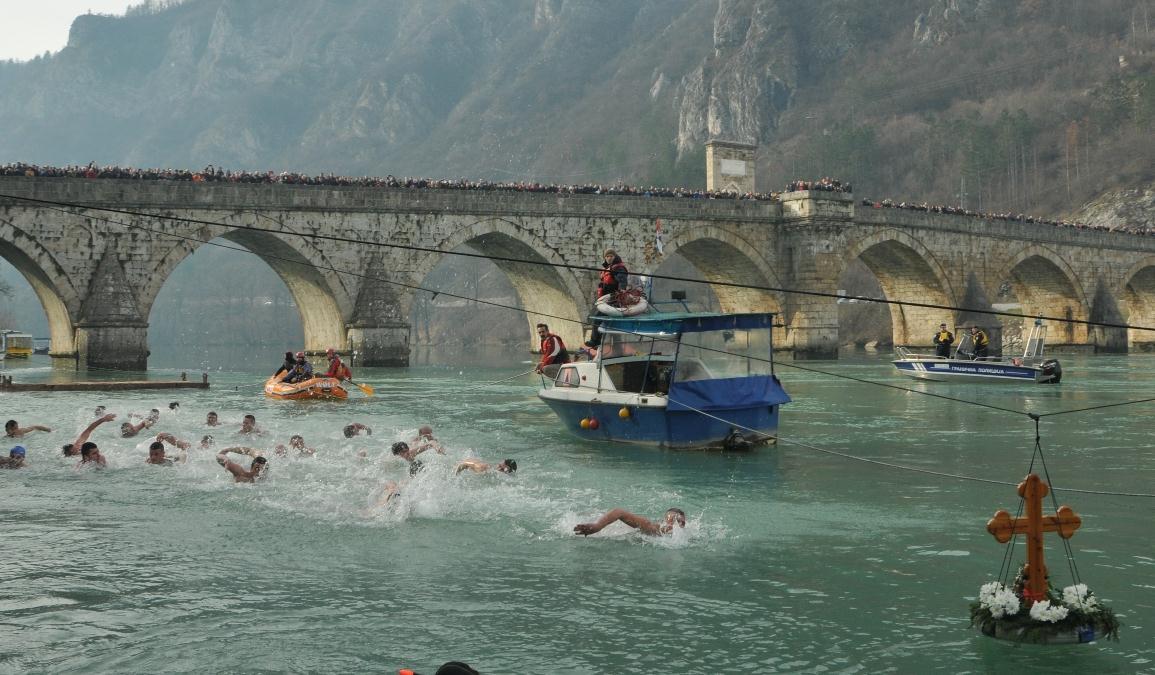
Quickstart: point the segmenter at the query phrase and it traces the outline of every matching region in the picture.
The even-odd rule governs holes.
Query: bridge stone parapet
[[[142,368],[147,360],[147,319],[160,289],[177,265],[206,241],[220,237],[244,246],[269,264],[285,281],[301,312],[307,351],[352,350],[364,365],[402,365],[408,362],[410,311],[416,289],[447,252],[465,245],[492,257],[513,284],[528,314],[523,334],[529,339],[536,321],[550,323],[570,345],[582,340],[581,321],[589,310],[597,274],[574,267],[597,265],[606,246],[617,249],[635,273],[653,273],[675,253],[688,259],[713,286],[724,311],[778,311],[784,323],[775,340],[799,358],[835,356],[840,343],[834,294],[850,262],[861,259],[877,276],[887,298],[943,307],[890,307],[894,342],[925,347],[939,321],[997,327],[985,310],[1013,299],[1028,313],[1155,327],[1155,237],[861,205],[848,194],[816,191],[791,192],[771,201],[460,190],[86,179],[4,177],[0,179],[0,254],[22,272],[42,300],[51,326],[53,354],[75,356],[92,366]],[[1149,348],[1155,341],[1152,331],[1084,327],[1076,324],[1052,329],[1059,342],[1108,350]],[[55,202],[118,209],[131,213],[75,212]]]

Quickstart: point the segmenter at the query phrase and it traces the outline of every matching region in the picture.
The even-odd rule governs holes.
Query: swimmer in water
[[[433,446],[426,444],[413,448],[403,441],[395,442],[391,447],[391,454],[407,461],[409,465],[409,476],[415,476],[423,467],[423,463],[415,457]]]
[[[137,436],[139,432],[150,427],[154,423],[151,419],[146,417],[139,423],[134,425],[130,422],[126,422],[122,423],[120,431],[123,438],[129,438]]]
[[[484,473],[488,471],[492,468],[501,473],[508,474],[514,474],[517,470],[517,462],[512,459],[505,459],[496,465],[491,465],[475,459],[467,459],[458,463],[453,471],[455,475],[461,474],[464,470],[469,470],[475,473]]]
[[[161,466],[173,466],[177,461],[182,463],[188,458],[183,449],[179,453],[177,460],[170,459],[166,457],[165,444],[158,440],[151,443],[149,449],[149,455],[145,462],[147,464]]]
[[[433,431],[432,427],[428,425],[420,427],[417,434],[412,440],[409,445],[413,446],[417,453],[422,452],[428,449],[433,449],[439,454],[446,454],[439,441],[433,435]]]
[[[211,427],[220,426],[218,414],[214,411],[207,412],[206,421],[206,425]]]
[[[181,457],[183,457],[177,461],[184,461],[185,453],[192,447],[190,442],[178,439],[169,433],[161,433],[156,436],[156,441],[167,443],[176,447],[181,451]]]
[[[102,424],[115,420],[116,414],[106,414],[89,424],[83,432],[71,443],[63,445],[63,455],[67,457],[81,455],[80,449],[88,440],[93,431]]]
[[[352,423],[347,425],[343,429],[343,434],[345,438],[352,438],[363,432],[367,435],[372,435],[372,429],[364,424],[358,423]]]
[[[87,467],[96,468],[105,468],[107,465],[106,459],[101,453],[96,443],[92,442],[86,442],[81,445],[80,450],[81,460],[74,468],[78,469]]]
[[[382,486],[380,495],[374,504],[372,508],[380,508],[386,506],[393,499],[401,496],[400,490],[400,486],[396,481],[388,480]]]
[[[235,483],[253,483],[266,475],[268,467],[266,458],[262,456],[258,450],[246,447],[234,447],[225,449],[216,455],[217,462],[234,476]],[[240,454],[245,454],[253,457],[250,467],[246,469],[239,464],[228,459],[227,456],[230,452]]]
[[[5,427],[5,436],[12,438],[19,438],[34,431],[51,432],[52,428],[41,425],[31,425],[27,427],[20,427],[16,420],[7,420]]]
[[[25,462],[26,450],[23,446],[18,445],[11,448],[8,458],[0,457],[0,469],[19,469],[27,466]]]
[[[241,428],[238,433],[259,435],[263,433],[257,426],[255,416],[251,414],[246,414],[243,419]]]
[[[295,450],[298,456],[307,457],[315,455],[316,451],[313,447],[307,447],[303,438],[301,435],[293,435],[289,441],[288,447],[282,444],[276,446],[274,451],[276,455],[281,456],[287,455],[290,449]]]
[[[579,524],[574,527],[574,533],[586,536],[597,533],[614,522],[620,521],[631,527],[640,530],[644,535],[657,536],[672,534],[674,527],[684,528],[686,523],[685,513],[679,508],[671,508],[667,510],[661,523],[656,523],[644,517],[632,513],[619,508],[615,508],[608,512],[595,522]]]

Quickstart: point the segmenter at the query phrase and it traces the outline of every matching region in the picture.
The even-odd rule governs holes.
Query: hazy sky
[[[14,59],[27,60],[47,51],[56,52],[66,45],[70,27],[74,18],[88,12],[123,15],[126,8],[132,5],[140,4],[140,0],[0,0],[0,60]]]

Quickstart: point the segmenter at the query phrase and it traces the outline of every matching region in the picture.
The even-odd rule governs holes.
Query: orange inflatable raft
[[[348,392],[336,378],[315,377],[298,383],[285,383],[280,381],[280,376],[274,376],[265,383],[265,395],[270,398],[282,400],[343,400],[348,398]]]

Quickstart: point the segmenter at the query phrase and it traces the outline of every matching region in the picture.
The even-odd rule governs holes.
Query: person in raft
[[[313,378],[314,374],[312,366],[308,361],[303,351],[296,352],[295,363],[282,382],[289,383],[294,383],[303,382]]]
[[[293,352],[289,351],[286,351],[284,357],[284,361],[273,375],[274,378],[282,373],[290,372],[296,364]]]
[[[620,521],[631,527],[639,530],[644,534],[652,536],[658,536],[671,534],[676,526],[684,529],[686,522],[685,512],[677,508],[671,508],[667,510],[661,523],[657,523],[646,518],[616,507],[608,512],[595,522],[578,524],[574,528],[574,533],[586,536],[597,533],[614,522]]]
[[[351,371],[341,360],[333,348],[329,347],[326,351],[326,355],[329,362],[329,367],[324,377],[329,378],[334,378],[342,381],[351,379],[352,375]]]

